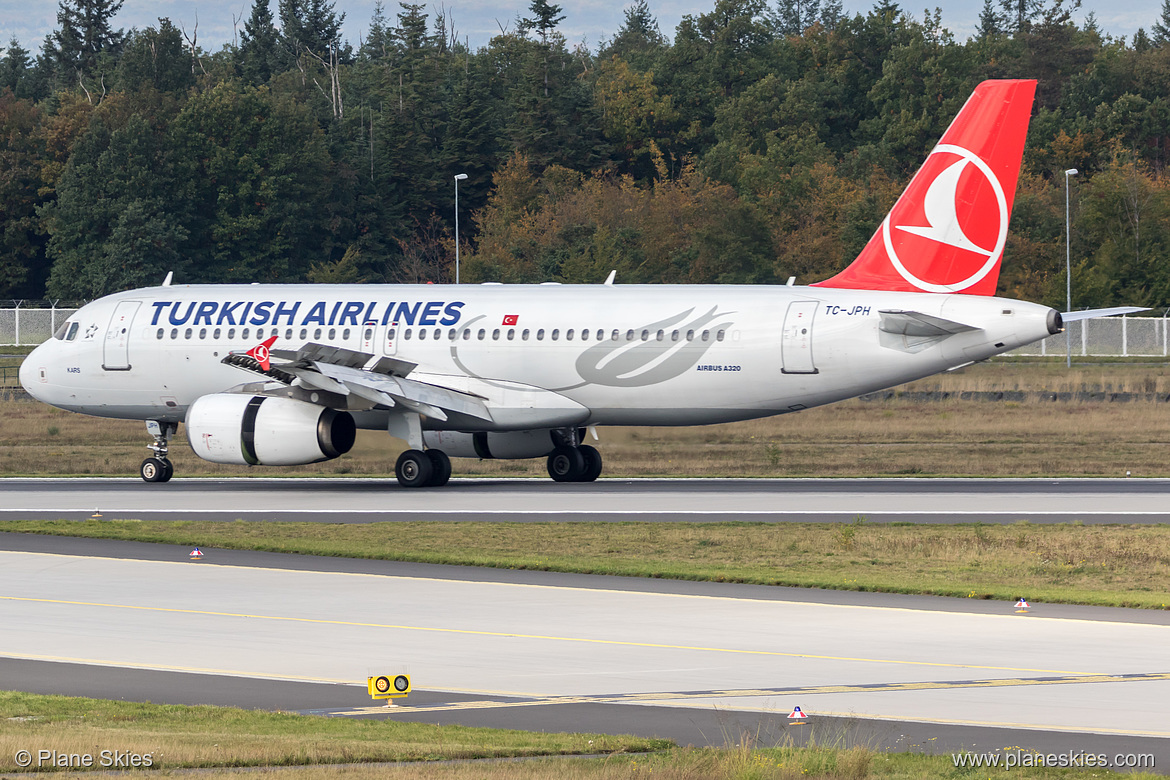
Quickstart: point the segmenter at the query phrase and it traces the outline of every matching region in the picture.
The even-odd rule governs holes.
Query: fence
[[[1170,357],[1169,318],[1140,317],[1114,317],[1072,322],[1066,325],[1067,331],[1015,351],[1008,354],[1028,356],[1059,356],[1066,354],[1066,339],[1071,343],[1072,355],[1083,357],[1121,357],[1130,356]],[[0,346],[34,346],[50,338],[57,327],[77,310],[73,308],[19,308],[0,309]]]
[[[47,308],[35,308],[21,307],[0,309],[0,346],[35,346],[50,338],[60,324],[78,309],[72,308],[59,308],[52,306]]]

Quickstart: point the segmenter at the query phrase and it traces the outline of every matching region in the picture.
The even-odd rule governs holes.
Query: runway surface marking
[[[0,595],[0,600],[27,603],[51,604],[175,614],[201,615],[205,616],[342,626],[475,636],[485,636],[626,647],[635,647],[730,654],[915,666],[977,669],[1063,675],[1099,675],[1100,673],[1074,671],[889,659],[881,659],[761,650],[726,648],[576,637],[569,637],[511,632],[495,632],[478,630],[406,625],[255,614],[67,600],[21,597]]]
[[[1145,682],[1155,680],[1170,680],[1170,673],[1138,673],[1115,675],[1071,676],[1042,678],[1012,678],[981,680],[909,682],[751,689],[617,694],[600,696],[579,695],[531,698],[521,701],[503,701],[481,700],[411,707],[405,704],[400,711],[414,713],[486,708],[591,703],[612,704],[677,702],[691,700],[826,694],[1004,687],[1100,683]],[[315,710],[312,712],[343,716],[365,714],[369,708],[341,708],[334,710]]]
[[[478,515],[493,516],[538,515],[568,515],[581,516],[600,515],[663,516],[745,515],[750,516],[827,516],[853,512],[881,515],[892,514],[911,516],[939,515],[941,509],[924,510],[845,508],[824,510],[812,509],[779,509],[757,510],[751,509],[679,510],[601,509],[580,510],[576,509],[537,510],[529,509],[502,510],[492,509],[322,509],[284,508],[267,510],[262,508],[225,509],[213,508],[188,509],[96,507],[106,514],[113,513],[188,514],[195,513],[211,515],[239,515],[244,512],[259,512],[270,511],[284,515],[315,515],[341,512],[350,515],[465,515],[473,511]],[[962,510],[946,509],[945,514],[959,516],[1067,516],[1072,510],[993,510]],[[1112,517],[1159,516],[1170,514],[1170,510],[1094,510],[1087,514]],[[96,508],[0,508],[0,513],[79,513],[92,512]],[[133,519],[105,517],[106,520]]]

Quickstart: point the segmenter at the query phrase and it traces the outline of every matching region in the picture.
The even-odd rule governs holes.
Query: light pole
[[[1079,171],[1075,168],[1065,169],[1066,210],[1066,311],[1071,313],[1071,255],[1070,251],[1071,237],[1071,227],[1069,205],[1069,177],[1078,175]],[[1071,368],[1071,332],[1066,326],[1066,367]]]
[[[459,285],[460,279],[460,258],[459,235],[459,218],[458,195],[458,189],[459,181],[464,180],[468,178],[467,174],[462,173],[454,176],[455,200],[455,230],[456,252],[456,266],[455,283]]]

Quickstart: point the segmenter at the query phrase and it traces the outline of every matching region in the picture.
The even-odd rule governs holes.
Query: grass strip
[[[525,732],[512,730],[442,726],[396,721],[357,720],[238,709],[227,707],[164,705],[0,691],[0,772],[17,772],[16,755],[21,750],[32,751],[34,771],[40,749],[67,755],[91,755],[95,770],[102,768],[102,750],[150,757],[151,768],[281,766],[332,763],[355,763],[634,752],[668,749],[673,742],[629,736]]]
[[[200,546],[214,563],[213,548],[222,548],[431,563],[613,575],[1013,600],[1021,596],[1042,602],[1166,609],[1170,603],[1170,526],[1050,524],[966,525],[869,524],[860,516],[851,523],[583,523],[405,522],[357,524],[102,520],[72,521],[7,521],[3,531]]]

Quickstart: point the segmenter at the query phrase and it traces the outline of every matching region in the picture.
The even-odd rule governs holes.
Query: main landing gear
[[[451,476],[452,468],[450,459],[443,451],[435,449],[422,450],[410,449],[403,452],[397,460],[395,472],[400,485],[404,487],[440,487],[447,484]]]
[[[140,466],[140,475],[145,482],[167,482],[172,478],[174,471],[173,465],[167,457],[169,449],[169,439],[177,432],[177,424],[172,422],[146,421],[147,431],[153,436],[154,442],[148,447],[156,454],[144,460]]]
[[[565,445],[557,447],[548,457],[547,469],[551,479],[560,482],[593,482],[600,476],[602,469],[602,459],[598,450],[590,445],[569,446]]]

